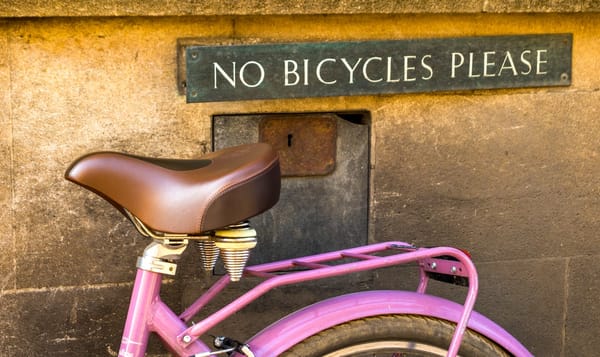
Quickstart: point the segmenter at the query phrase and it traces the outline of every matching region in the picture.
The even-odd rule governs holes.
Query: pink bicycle
[[[317,255],[246,267],[249,251],[257,245],[256,233],[246,220],[272,207],[278,201],[280,186],[278,155],[267,145],[258,143],[229,148],[211,153],[198,160],[178,160],[141,157],[111,152],[92,153],[79,159],[67,170],[66,178],[102,196],[128,217],[140,233],[152,240],[137,261],[137,272],[120,348],[119,357],[144,356],[150,332],[156,333],[171,352],[179,356],[210,356],[222,354],[237,356],[458,356],[532,356],[525,347],[498,325],[473,310],[478,288],[477,272],[467,253],[451,247],[418,248],[404,242],[387,242]],[[420,280],[417,291],[367,291],[339,296],[316,303],[279,320],[247,341],[240,342],[228,337],[215,337],[213,349],[199,339],[206,332],[274,287],[416,262],[420,269]],[[162,275],[175,275],[178,259],[192,241],[200,248],[204,269],[212,270],[218,256],[222,258],[227,273],[183,312],[176,315],[159,297]],[[191,318],[197,314],[231,282],[240,280],[244,275],[262,279],[255,287],[201,321],[191,324]],[[430,278],[469,286],[463,306],[425,293]]]

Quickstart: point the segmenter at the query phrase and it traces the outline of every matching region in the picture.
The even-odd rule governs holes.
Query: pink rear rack
[[[448,247],[418,248],[404,242],[386,242],[354,248],[248,267],[244,272],[244,276],[252,276],[264,279],[261,283],[199,323],[190,327],[179,335],[178,339],[183,346],[187,345],[183,340],[185,335],[187,341],[193,341],[219,323],[273,288],[298,283],[343,275],[415,262],[421,267],[421,278],[417,292],[425,293],[428,279],[427,272],[432,272],[467,278],[469,283],[467,295],[460,320],[457,325],[448,355],[456,355],[474,305],[478,289],[477,273],[473,264],[467,254],[455,248]],[[179,316],[186,323],[230,283],[227,274],[214,284],[210,289]]]

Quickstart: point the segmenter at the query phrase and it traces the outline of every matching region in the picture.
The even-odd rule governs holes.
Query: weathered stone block
[[[62,289],[46,289],[0,295],[0,327],[3,331],[0,335],[0,356],[21,356],[44,355],[62,356],[101,355],[117,355],[127,312],[132,284],[114,284],[105,286],[92,286]],[[165,301],[172,304],[177,310],[180,293],[177,287],[169,284],[165,286]],[[150,340],[148,354],[167,354],[157,337],[153,336]]]
[[[513,0],[505,1],[499,0],[497,1],[484,1],[484,11],[496,13],[525,12],[531,12],[535,13],[544,12],[578,12],[582,11],[582,3],[568,0],[553,0],[549,1],[545,0]]]
[[[565,293],[567,301],[566,307],[567,309],[565,325],[565,340],[564,356],[592,356],[596,355],[598,351],[598,347],[595,342],[597,337],[597,332],[600,328],[600,307],[597,302],[597,298],[600,294],[600,286],[598,282],[600,279],[600,268],[597,263],[599,259],[597,255],[572,257],[568,260],[567,273],[568,285]]]
[[[11,73],[12,149],[14,153],[12,165],[15,225],[17,288],[55,286],[128,281],[137,257],[145,244],[117,211],[102,200],[65,181],[63,175],[70,162],[89,151],[102,150],[120,150],[146,155],[193,157],[201,154],[203,145],[210,138],[209,121],[188,120],[195,109],[186,105],[174,89],[175,80],[176,37],[188,33],[219,32],[219,20],[208,20],[201,23],[189,22],[185,25],[168,21],[160,25],[144,20],[120,20],[76,21],[77,25],[64,18],[39,22],[35,20],[20,22],[8,27]],[[72,33],[73,26],[78,26],[78,32]]]
[[[14,288],[15,281],[14,266],[14,262],[13,258],[15,253],[13,229],[12,192],[13,183],[12,170],[12,127],[10,115],[10,110],[5,110],[10,107],[10,69],[8,61],[8,44],[4,25],[0,25],[0,108],[6,108],[0,111],[0,250],[3,254],[3,259],[0,259],[0,291]]]
[[[503,327],[520,341],[536,356],[556,356],[561,355],[562,345],[564,310],[566,296],[564,288],[568,283],[565,272],[566,260],[562,259],[551,259],[537,260],[527,260],[501,261],[477,265],[480,279],[480,294],[476,305],[476,309]]]
[[[595,138],[600,134],[600,126],[593,120],[598,93],[563,93],[550,92],[530,95],[478,96],[463,101],[462,97],[424,98],[394,114],[383,111],[374,116],[375,153],[374,194],[375,237],[380,241],[394,237],[421,245],[451,244],[464,246],[485,262],[505,258],[561,257],[578,254],[585,245],[592,254],[600,244],[591,244],[599,227],[592,208],[600,205],[597,195],[599,163]]]
[[[458,1],[446,0],[441,1],[427,0],[395,1],[377,0],[347,0],[295,1],[291,3],[281,0],[255,0],[246,2],[209,0],[192,2],[179,0],[170,2],[167,8],[159,1],[141,1],[137,0],[123,1],[104,1],[100,3],[92,1],[81,1],[76,4],[68,1],[52,1],[41,3],[30,0],[26,1],[8,1],[0,5],[0,15],[4,17],[12,17],[97,16],[161,16],[252,15],[256,14],[271,15],[352,14],[402,14],[425,13],[474,13],[489,12],[493,13],[538,12],[565,12],[598,11],[593,0],[587,0],[582,3],[565,0],[544,1],[536,0],[488,1],[480,0]]]

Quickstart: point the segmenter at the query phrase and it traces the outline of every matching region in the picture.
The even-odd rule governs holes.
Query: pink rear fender
[[[434,296],[403,291],[369,291],[340,296],[322,301],[295,312],[269,326],[247,342],[255,356],[276,356],[303,340],[321,331],[339,324],[366,317],[387,314],[412,314],[433,317],[455,322],[459,321],[462,311],[462,305]],[[473,312],[469,321],[468,327],[495,342],[517,357],[524,356],[532,356],[525,347],[498,325],[480,314]]]

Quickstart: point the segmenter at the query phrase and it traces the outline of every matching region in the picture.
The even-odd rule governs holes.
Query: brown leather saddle
[[[98,194],[110,202],[123,212],[128,211],[145,225],[156,232],[193,235],[221,228],[242,221],[259,214],[275,205],[279,198],[280,186],[280,172],[278,156],[268,144],[258,143],[228,148],[207,154],[199,159],[189,160],[150,158],[114,152],[95,152],[77,159],[65,173],[65,178]]]

